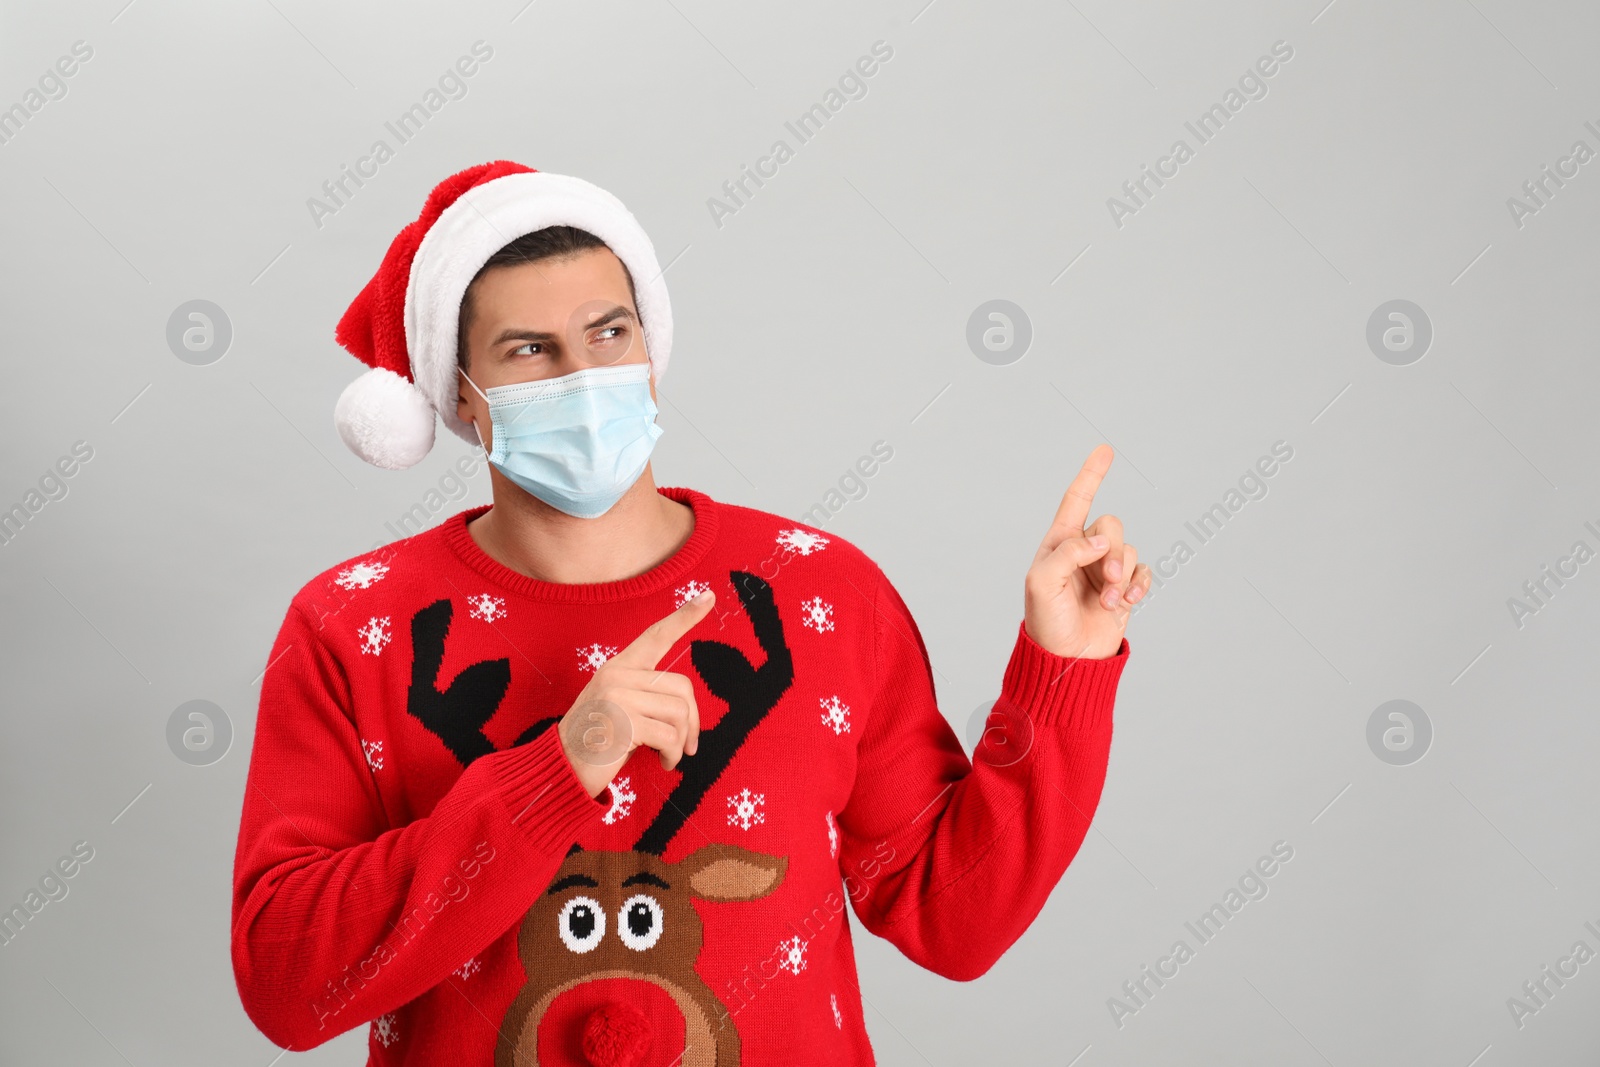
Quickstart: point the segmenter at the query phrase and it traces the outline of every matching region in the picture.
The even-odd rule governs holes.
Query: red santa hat
[[[470,167],[442,180],[429,195],[420,216],[397,234],[377,271],[341,317],[334,339],[371,368],[344,389],[334,408],[338,433],[350,449],[367,462],[386,469],[405,469],[420,461],[433,446],[436,415],[465,442],[479,444],[471,425],[456,416],[459,307],[469,282],[496,251],[520,236],[553,225],[570,225],[598,236],[626,266],[634,281],[638,311],[654,379],[659,383],[667,365],[672,341],[672,319],[667,290],[651,241],[633,215],[614,195],[580,178],[537,171],[512,161],[501,160]]]

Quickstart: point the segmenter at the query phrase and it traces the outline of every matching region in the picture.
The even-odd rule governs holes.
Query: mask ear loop
[[[471,423],[478,438],[486,460],[490,458],[491,452],[487,447],[475,420]],[[488,403],[492,403],[484,392],[470,378],[463,369],[461,376]]]

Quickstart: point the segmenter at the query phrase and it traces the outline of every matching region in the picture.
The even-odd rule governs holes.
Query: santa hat
[[[467,168],[440,182],[429,195],[420,216],[397,234],[377,271],[336,325],[335,340],[372,368],[344,389],[334,408],[340,438],[361,458],[384,469],[405,469],[420,461],[433,446],[435,414],[465,442],[479,444],[473,427],[456,416],[459,307],[469,282],[496,251],[522,235],[553,225],[569,225],[597,235],[626,266],[634,282],[638,310],[654,378],[659,383],[671,353],[672,321],[667,289],[650,240],[635,218],[614,195],[580,178],[537,171],[512,161],[500,160]]]

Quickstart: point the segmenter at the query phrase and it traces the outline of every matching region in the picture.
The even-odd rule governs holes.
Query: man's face
[[[570,256],[492,269],[473,282],[472,315],[467,331],[467,373],[480,389],[563,376],[588,367],[649,362],[643,333],[621,261],[608,249],[592,249]],[[459,383],[458,414],[464,421],[476,422],[487,443],[491,435],[487,402],[463,380]],[[650,381],[651,397],[656,398],[653,375]]]

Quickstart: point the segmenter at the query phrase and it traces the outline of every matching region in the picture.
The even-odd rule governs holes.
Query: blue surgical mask
[[[560,377],[490,388],[486,393],[467,377],[466,381],[488,401],[494,447],[487,459],[505,476],[527,492],[560,511],[579,518],[595,518],[607,512],[641,475],[663,430],[654,423],[658,409],[649,392],[649,363],[631,363],[587,368]]]

